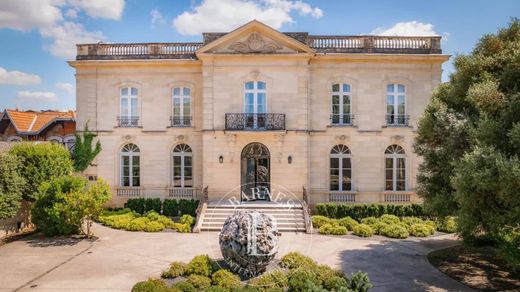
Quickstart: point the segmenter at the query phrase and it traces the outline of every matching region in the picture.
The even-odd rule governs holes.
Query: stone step
[[[284,219],[301,218],[303,219],[303,214],[299,215],[289,214],[266,214],[278,220]],[[205,216],[205,218],[212,219],[222,219],[224,220],[233,215],[231,214],[210,214],[206,213]]]
[[[302,222],[301,224],[279,224],[276,228],[280,231],[305,231],[305,226]],[[221,230],[223,225],[224,224],[203,223],[201,227],[201,230]]]
[[[294,218],[280,219],[276,218],[276,223],[279,225],[283,223],[295,223],[304,224],[304,219],[302,218]],[[204,222],[202,223],[218,223],[223,224],[227,218],[226,219],[216,218],[204,218]]]
[[[284,209],[266,209],[264,210],[255,210],[257,211],[265,213],[274,213],[272,214],[283,213],[298,214],[303,213],[303,209],[294,209],[290,210]],[[233,214],[233,213],[241,211],[241,209],[206,209],[207,214],[208,213],[228,213]]]

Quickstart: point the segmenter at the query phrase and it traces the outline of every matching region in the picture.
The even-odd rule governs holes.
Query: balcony
[[[386,126],[389,127],[408,127],[409,125],[409,115],[397,115],[393,114],[395,115],[386,115]]]
[[[174,116],[170,117],[170,127],[191,127],[192,125],[192,117],[190,116],[183,116],[185,117],[177,116]]]
[[[285,130],[285,114],[275,113],[227,113],[225,116],[225,130],[244,131],[264,131]]]
[[[138,127],[139,117],[137,116],[118,116],[117,119],[118,123],[118,127],[128,128],[137,127]]]
[[[348,114],[334,114],[330,116],[331,121],[331,125],[334,126],[353,126],[353,123],[354,115]]]

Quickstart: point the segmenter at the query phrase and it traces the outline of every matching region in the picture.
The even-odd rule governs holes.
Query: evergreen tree
[[[96,142],[95,146],[93,146],[93,140],[97,135],[92,132],[88,129],[88,123],[87,123],[81,136],[76,133],[76,140],[73,152],[73,156],[74,168],[76,172],[82,172],[87,169],[95,158],[101,151],[101,145],[99,141]]]

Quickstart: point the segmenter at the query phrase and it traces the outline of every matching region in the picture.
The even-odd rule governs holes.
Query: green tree
[[[76,140],[73,153],[74,169],[78,172],[82,172],[87,169],[95,158],[101,151],[101,145],[98,140],[93,147],[93,140],[97,135],[92,132],[88,129],[88,123],[87,123],[81,136],[78,134],[76,134]]]
[[[52,178],[70,174],[72,173],[72,163],[68,150],[60,144],[50,143],[42,143],[38,144],[27,142],[20,142],[12,146],[9,153],[15,156],[21,163],[20,173],[26,182],[22,190],[23,195],[23,199],[30,201],[34,201],[39,187],[41,183],[51,180]]]
[[[414,146],[415,150],[423,159],[418,177],[418,192],[425,200],[425,207],[435,214],[443,216],[454,214],[458,215],[459,230],[466,241],[481,235],[493,236],[520,226],[520,164],[518,158],[520,154],[520,21],[513,18],[508,27],[500,30],[495,34],[484,35],[477,44],[471,54],[456,56],[454,64],[456,69],[449,81],[436,89],[419,124],[418,133]]]
[[[0,219],[9,218],[15,216],[19,208],[22,197],[22,192],[25,182],[24,178],[20,175],[21,163],[16,157],[6,153],[0,153]]]

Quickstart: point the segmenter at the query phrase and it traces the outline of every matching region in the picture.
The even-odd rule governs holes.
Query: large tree
[[[87,123],[81,136],[78,134],[76,134],[76,140],[73,152],[73,157],[74,167],[75,171],[82,172],[87,169],[95,158],[101,151],[101,145],[99,141],[96,142],[94,146],[93,145],[94,138],[96,137],[96,134],[92,132],[88,129],[88,123]]]
[[[483,35],[470,55],[460,55],[455,58],[455,72],[450,76],[450,80],[437,88],[419,124],[418,133],[415,144],[415,151],[424,158],[418,177],[418,192],[425,200],[425,206],[434,213],[442,216],[452,214],[459,215],[460,232],[466,240],[482,234],[497,234],[520,226],[520,164],[518,159],[520,152],[520,21],[514,18],[507,28],[501,29],[495,34]]]

